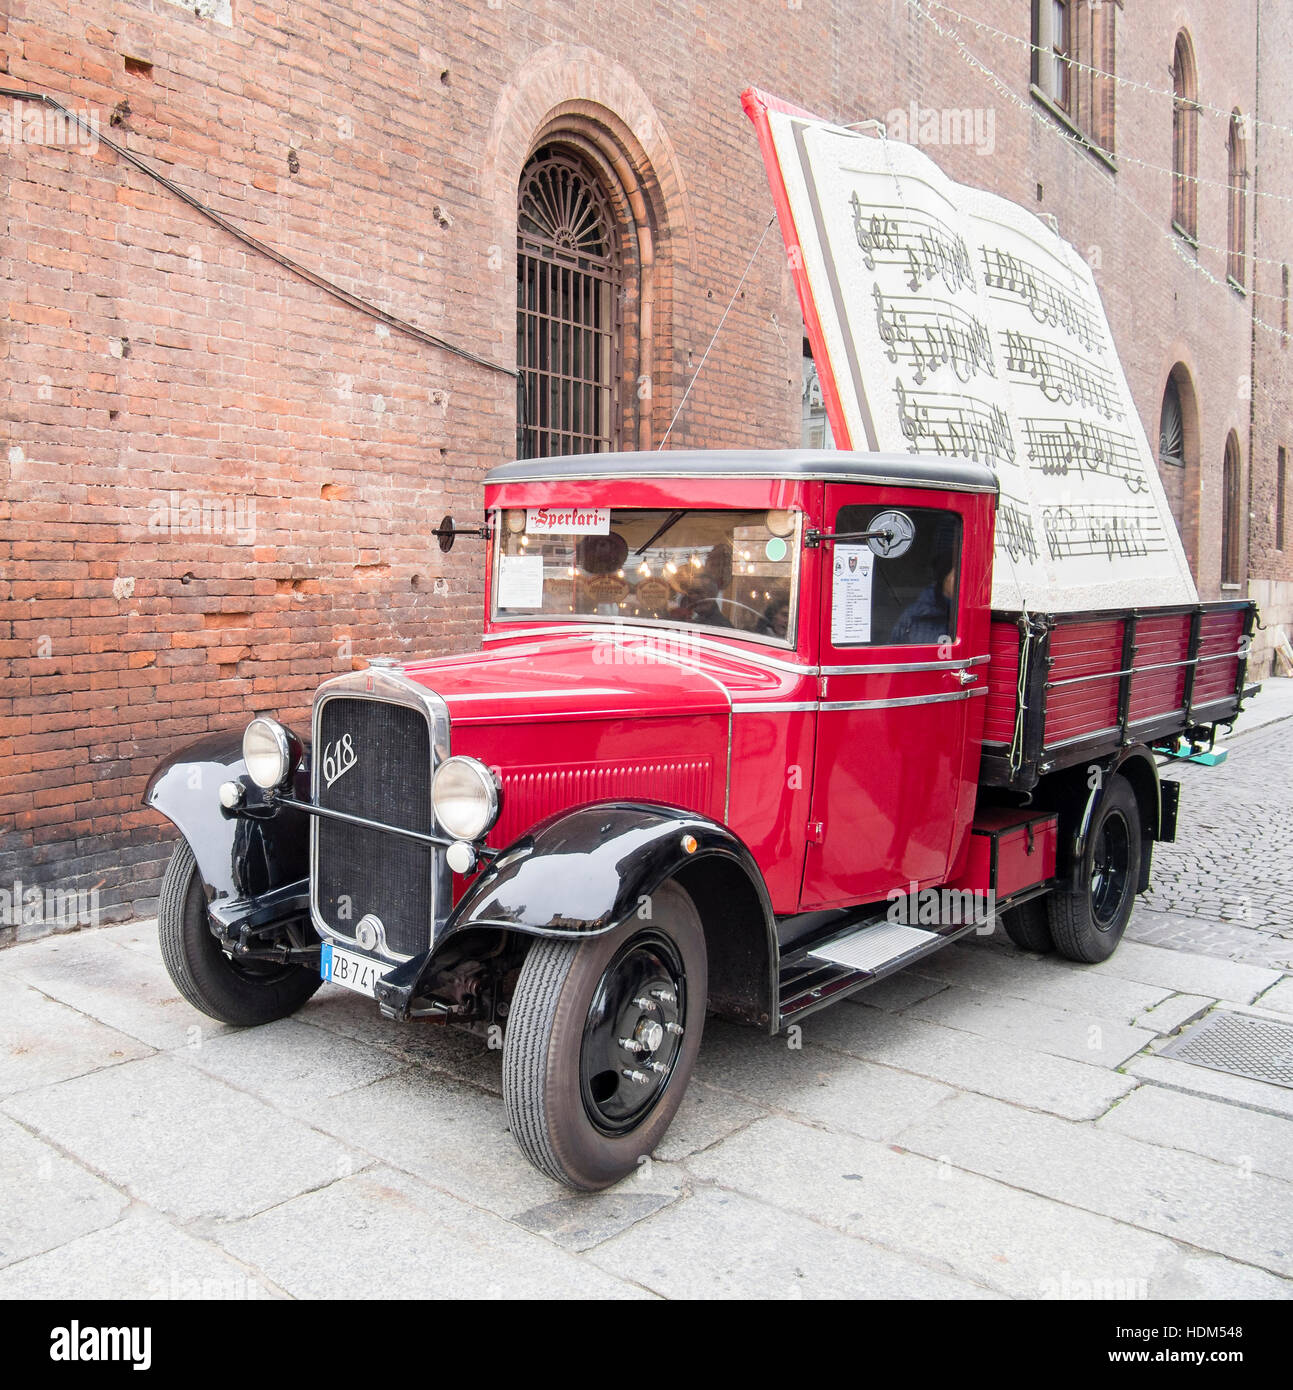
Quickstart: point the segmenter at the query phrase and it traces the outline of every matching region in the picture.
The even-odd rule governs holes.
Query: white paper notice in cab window
[[[871,639],[872,581],[875,556],[869,547],[837,544],[834,549],[831,622],[832,646],[869,643]]]
[[[500,609],[537,609],[543,607],[544,561],[541,555],[509,556],[500,556],[500,567],[497,596],[497,604]]]

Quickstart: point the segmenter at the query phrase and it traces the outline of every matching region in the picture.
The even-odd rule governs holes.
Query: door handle
[[[976,682],[978,678],[976,674],[967,669],[959,669],[956,674],[959,683],[964,687]]]

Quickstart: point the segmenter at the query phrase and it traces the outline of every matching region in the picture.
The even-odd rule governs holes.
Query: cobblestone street
[[[1282,969],[1293,968],[1293,921],[1288,910],[1293,894],[1293,816],[1290,812],[1290,767],[1293,763],[1293,720],[1288,719],[1220,740],[1229,753],[1224,764],[1214,768],[1185,762],[1163,766],[1161,776],[1181,782],[1181,808],[1176,843],[1155,846],[1151,892],[1140,900],[1128,933],[1130,939]]]

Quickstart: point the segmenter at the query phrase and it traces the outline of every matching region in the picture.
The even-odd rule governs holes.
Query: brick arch
[[[516,233],[516,193],[523,169],[535,151],[549,144],[564,144],[576,150],[598,171],[635,237],[634,251],[638,269],[632,309],[637,352],[626,365],[624,398],[634,404],[632,427],[625,443],[649,449],[663,432],[673,393],[671,361],[673,267],[691,262],[692,248],[687,196],[673,147],[650,101],[627,70],[590,49],[555,44],[531,56],[504,89],[495,108],[482,167],[482,194],[493,209],[494,240],[507,267]],[[499,296],[501,310],[513,305],[510,282]]]

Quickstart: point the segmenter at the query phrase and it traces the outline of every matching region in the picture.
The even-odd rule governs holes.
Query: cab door
[[[979,494],[842,485],[826,486],[818,647],[821,676],[811,815],[801,897],[804,910],[883,900],[891,890],[944,883],[962,846],[973,809],[986,672],[991,532],[990,502]]]

